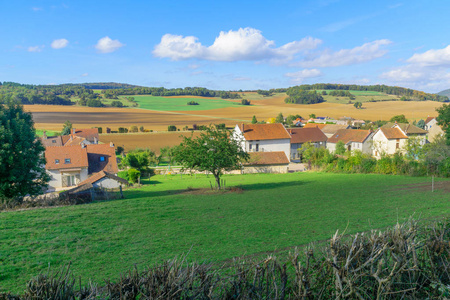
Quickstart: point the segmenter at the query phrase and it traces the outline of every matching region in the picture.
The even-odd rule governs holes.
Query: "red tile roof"
[[[47,170],[67,169],[76,168],[81,168],[88,167],[88,158],[86,148],[82,148],[82,147],[78,145],[76,146],[66,146],[47,147],[45,151],[46,165]],[[70,163],[65,163],[65,159],[70,159]],[[55,160],[59,160],[58,164]]]
[[[66,146],[77,145],[81,145],[83,141],[87,140],[86,139],[82,137],[77,136],[73,136],[63,145]]]
[[[84,138],[91,142],[94,142],[94,137],[97,141],[99,140],[99,136],[98,129],[96,128],[93,128],[89,129],[72,129],[75,131],[74,135],[80,137]]]
[[[349,142],[364,142],[369,136],[372,132],[373,131],[368,130],[346,129],[341,129],[336,132],[333,136],[329,138],[327,142],[330,143],[338,143],[336,142],[341,141],[346,144]]]
[[[244,163],[245,166],[264,165],[280,165],[289,164],[289,160],[286,155],[285,152],[281,151],[277,151],[273,152],[249,152],[250,158],[248,162]]]
[[[285,139],[289,139],[291,138],[289,134],[283,125],[278,123],[276,124],[241,124],[240,129],[243,133],[245,140],[249,141],[250,140],[262,140]]]
[[[89,166],[89,170],[88,168],[89,173],[96,173],[102,171],[114,174],[118,174],[118,168],[114,145],[106,144],[91,144],[86,146],[87,151]],[[104,159],[102,162],[102,156]]]
[[[109,178],[113,179],[121,183],[128,185],[128,181],[124,179],[109,173],[102,171],[99,172],[94,174],[87,179],[79,183],[78,186],[81,186],[89,183],[92,184],[106,177]]]
[[[425,119],[425,124],[427,124],[434,119],[436,118],[434,117],[427,117],[426,121]]]
[[[344,125],[330,124],[324,124],[326,125],[321,128],[322,132],[330,134],[335,134],[338,130],[343,129],[348,129],[349,127],[348,125]]]
[[[288,129],[288,131],[291,135],[291,144],[297,143],[316,142],[323,142],[327,140],[327,136],[318,128],[316,127],[312,127],[314,128],[304,128]]]
[[[316,127],[320,129],[321,129],[327,125],[328,124],[318,123],[308,123],[304,125],[303,128],[316,128]]]
[[[408,137],[398,128],[380,128],[380,129],[387,139],[407,139]]]

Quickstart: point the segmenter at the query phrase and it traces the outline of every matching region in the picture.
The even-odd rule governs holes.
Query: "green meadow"
[[[189,96],[177,98],[171,97],[149,96],[135,95],[137,96],[132,96],[139,105],[139,108],[152,110],[163,111],[195,111],[217,109],[240,105],[240,103],[238,103],[218,98],[212,99],[208,98],[190,97]],[[191,101],[195,101],[200,105],[188,105],[186,104]]]
[[[233,192],[213,192],[208,189],[214,177],[181,175],[154,176],[139,188],[130,188],[124,192],[126,198],[82,205],[7,212],[0,212],[0,291],[20,292],[31,277],[46,271],[49,267],[57,269],[70,262],[75,276],[82,276],[84,283],[90,278],[100,283],[105,279],[113,279],[135,265],[142,267],[161,262],[188,253],[188,259],[220,263],[234,258],[286,251],[293,247],[330,238],[337,230],[353,233],[384,227],[403,221],[412,215],[418,218],[434,218],[450,214],[449,195],[443,190],[432,191],[411,188],[411,184],[430,182],[429,178],[363,174],[335,174],[306,172],[282,174],[227,175],[223,177],[228,187],[235,187]]]

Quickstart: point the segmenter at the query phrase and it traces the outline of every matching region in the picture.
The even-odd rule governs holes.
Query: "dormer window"
[[[104,156],[100,156],[99,159],[100,162],[104,162],[105,161],[105,157]]]
[[[52,140],[52,143],[56,143],[56,140]]]
[[[59,159],[55,159],[55,164],[59,164],[60,163]]]
[[[66,158],[65,160],[65,164],[70,164],[71,163],[71,159],[70,158]]]

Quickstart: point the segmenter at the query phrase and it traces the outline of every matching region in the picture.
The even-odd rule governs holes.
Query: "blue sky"
[[[215,89],[266,89],[321,82],[340,83],[396,85],[434,92],[450,88],[450,41],[448,33],[450,1],[341,1],[337,0],[307,1],[80,1],[1,1],[0,24],[3,30],[0,39],[0,80],[36,84],[49,84],[95,82],[118,82],[149,86],[179,87],[199,86]]]

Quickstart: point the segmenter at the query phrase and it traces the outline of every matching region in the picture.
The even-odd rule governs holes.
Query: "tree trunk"
[[[214,176],[216,180],[217,185],[219,190],[221,189],[220,180],[220,178],[218,174],[214,174]]]

